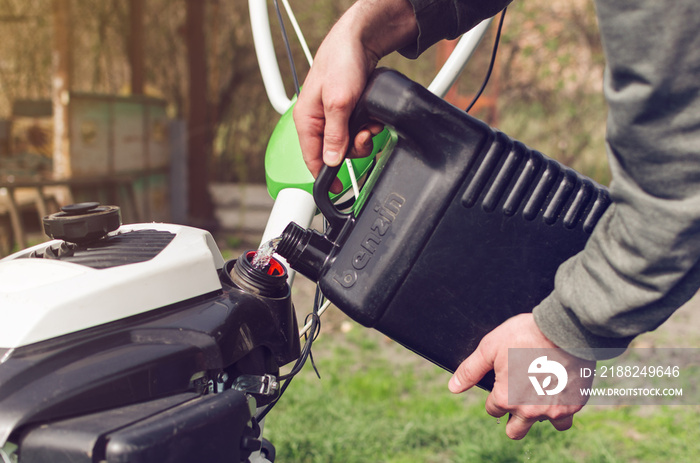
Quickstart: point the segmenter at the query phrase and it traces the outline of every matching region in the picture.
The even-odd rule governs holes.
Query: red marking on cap
[[[285,274],[285,267],[274,258],[271,258],[268,266],[267,267],[266,274],[272,276],[279,276]],[[246,255],[246,259],[251,263],[257,251],[249,251]]]
[[[272,258],[271,257],[269,268],[268,266],[267,274],[270,275],[275,276],[282,275],[286,272],[284,268],[276,259]]]

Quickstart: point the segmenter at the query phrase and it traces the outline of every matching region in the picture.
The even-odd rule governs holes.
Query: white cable
[[[322,315],[328,308],[331,304],[331,300],[326,300],[326,302],[322,305],[317,314],[320,319]],[[303,337],[311,327],[313,322],[313,320],[307,323],[299,332],[299,337]]]
[[[359,188],[357,180],[353,166],[351,160],[346,158],[345,160],[348,170],[351,181],[353,192],[356,200],[359,196]]]
[[[310,67],[313,62],[312,56],[302,32],[291,8],[287,0],[281,0],[295,32],[303,50]]]

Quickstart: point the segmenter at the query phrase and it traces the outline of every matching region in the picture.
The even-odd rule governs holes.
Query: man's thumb
[[[448,384],[449,390],[454,393],[460,393],[465,391],[476,385],[489,371],[493,369],[493,362],[484,358],[482,350],[478,347],[467,359],[465,359],[459,366],[451,378]]]

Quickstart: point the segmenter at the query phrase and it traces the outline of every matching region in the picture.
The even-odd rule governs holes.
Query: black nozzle
[[[284,297],[287,293],[287,272],[284,266],[272,257],[269,264],[263,268],[258,268],[252,265],[252,260],[256,253],[253,249],[243,253],[235,262],[230,272],[231,279],[240,289],[266,297]]]
[[[280,256],[284,257],[292,268],[313,281],[318,281],[324,264],[330,255],[334,245],[330,240],[316,231],[305,229],[291,221],[282,234],[280,243],[278,244],[277,252]]]

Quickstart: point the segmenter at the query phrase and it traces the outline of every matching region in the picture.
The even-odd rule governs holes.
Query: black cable
[[[306,340],[300,352],[300,355],[288,374],[278,377],[278,381],[284,381],[281,387],[278,395],[272,403],[271,403],[255,417],[258,422],[262,420],[278,402],[288,387],[295,375],[301,371],[307,360],[311,360],[312,365],[316,374],[320,380],[320,375],[314,361],[311,349],[314,342],[320,333],[320,329],[321,325],[320,320],[319,310],[325,299],[318,285],[317,285],[314,299],[314,303],[312,313],[308,314],[305,320],[305,325],[311,318],[311,324],[309,329],[305,335]],[[324,231],[327,229],[328,223],[324,218]]]
[[[298,78],[296,71],[295,64],[291,49],[290,44],[279,6],[277,0],[273,0],[281,30],[283,39],[285,45],[288,58],[294,82],[295,90],[296,95],[298,96],[300,92],[300,86]]]
[[[307,318],[311,317],[312,323],[310,328],[306,335],[306,341],[302,349],[299,357],[288,374],[279,377],[278,380],[284,382],[281,387],[278,395],[272,403],[271,403],[256,416],[256,420],[259,422],[267,415],[280,399],[288,387],[295,375],[299,373],[308,359],[311,355],[311,347],[320,331],[320,318],[317,313],[318,311],[316,306],[314,306],[314,312],[310,314]],[[318,372],[314,364],[314,368],[318,375]]]
[[[503,25],[506,12],[506,8],[504,8],[501,14],[492,53],[491,59],[487,73],[481,87],[471,102],[465,110],[467,112],[469,112],[483,92],[489,80],[494,67],[502,30]]]

